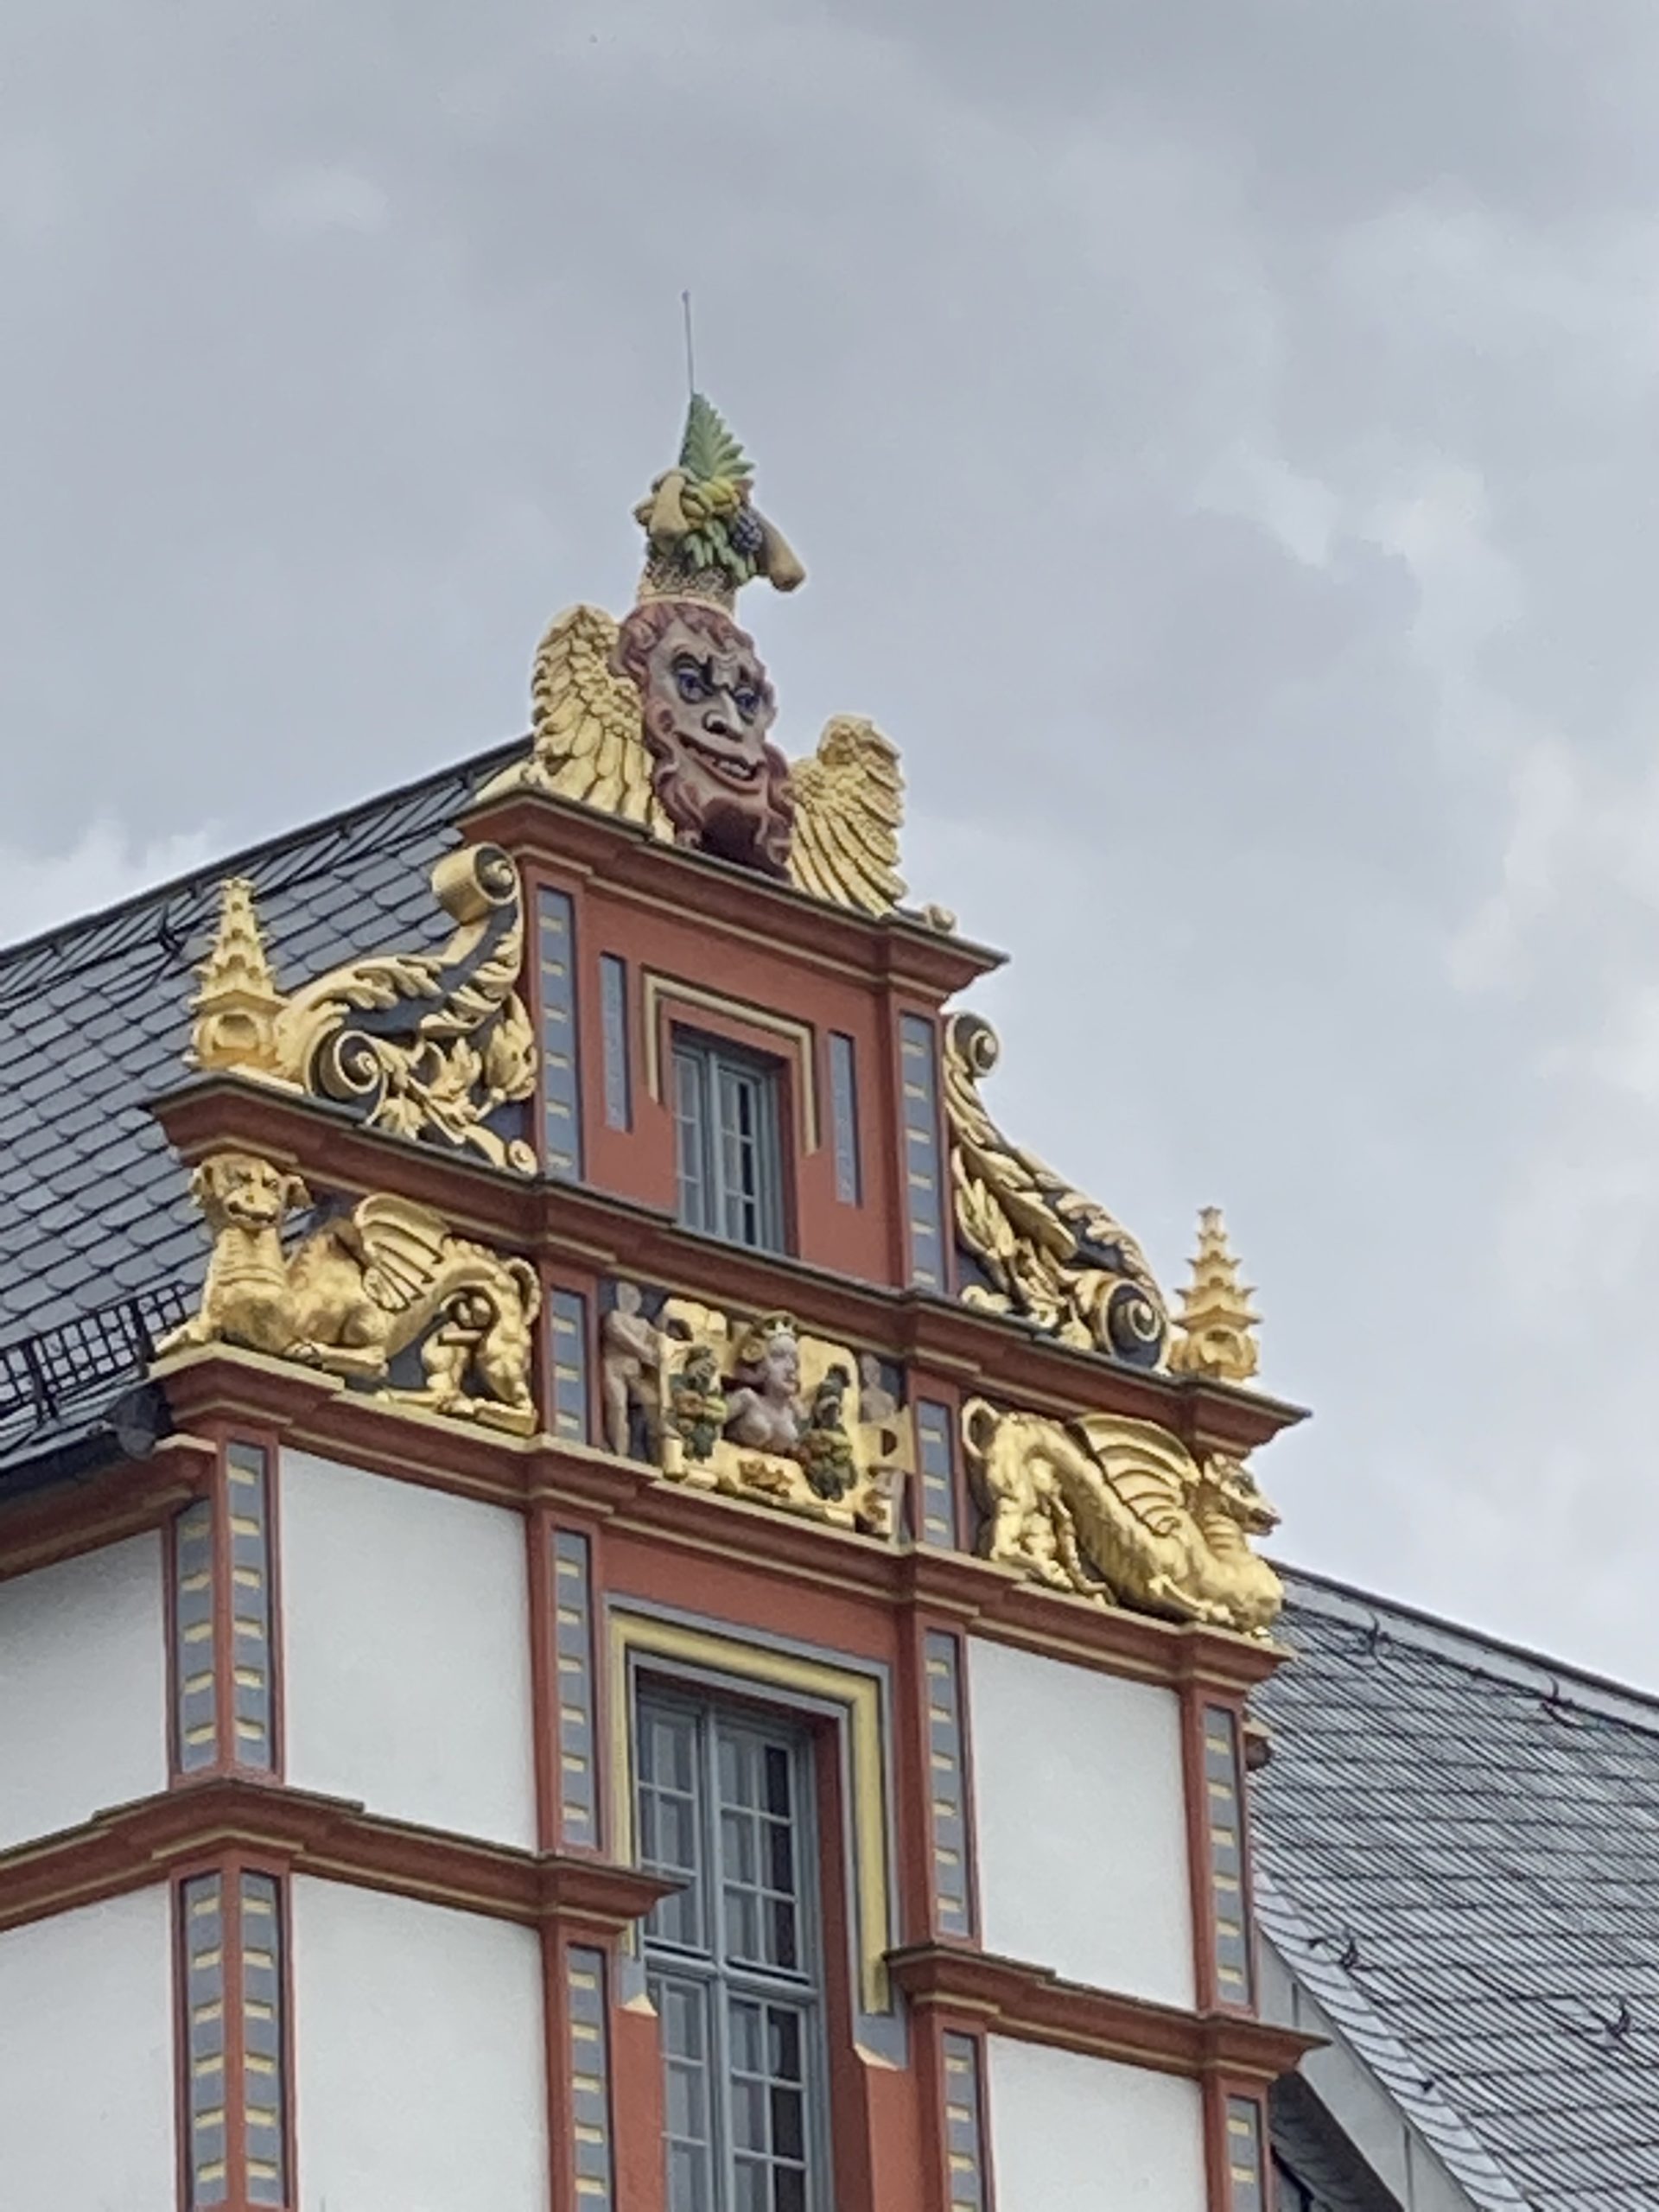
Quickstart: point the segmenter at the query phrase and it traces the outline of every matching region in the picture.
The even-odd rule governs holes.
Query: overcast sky
[[[630,505],[671,456],[683,403],[678,293],[695,291],[700,378],[759,460],[760,494],[812,571],[795,600],[745,602],[780,690],[785,747],[805,751],[831,710],[872,713],[905,751],[911,884],[1015,957],[979,1001],[1004,1033],[994,1110],[1141,1233],[1166,1281],[1180,1280],[1198,1205],[1224,1203],[1264,1311],[1264,1382],[1317,1415],[1257,1463],[1285,1512],[1284,1556],[1659,1687],[1659,1453],[1652,1436],[1659,1249],[1659,624],[1654,616],[1659,267],[1659,12],[1649,0],[878,0],[391,1],[11,0],[0,30],[0,934],[8,938],[478,749],[524,726],[528,657],[549,615],[576,597],[624,607],[637,566]]]

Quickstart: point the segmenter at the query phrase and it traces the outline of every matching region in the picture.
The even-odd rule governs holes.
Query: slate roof
[[[68,1410],[94,1419],[106,1395],[79,1356],[84,1334],[107,1338],[114,1348],[105,1377],[118,1387],[143,1372],[143,1359],[116,1356],[134,1325],[170,1323],[179,1288],[199,1283],[207,1247],[182,1174],[144,1103],[183,1077],[194,975],[217,923],[219,881],[231,874],[252,880],[279,982],[291,987],[355,954],[442,942],[450,925],[430,895],[429,868],[455,840],[453,819],[486,777],[524,746],[520,739],[0,953],[0,1064],[7,1071],[0,1117],[0,1470],[60,1432]],[[69,1392],[37,1389],[39,1375],[57,1376],[66,1359],[76,1370]]]
[[[450,926],[431,897],[427,870],[454,839],[448,824],[486,775],[523,746],[518,741],[238,855],[94,916],[0,953],[0,1049],[7,1072],[0,1164],[0,1342],[54,1326],[90,1308],[165,1281],[199,1278],[205,1246],[181,1175],[143,1102],[182,1078],[194,976],[217,921],[219,882],[231,874],[252,879],[279,982],[289,988],[357,953],[441,941]]]
[[[1659,2203],[1659,1702],[1314,1577],[1294,1576],[1284,1637],[1300,1654],[1258,1694],[1275,1751],[1253,1785],[1259,1919],[1267,1936],[1478,2205],[1559,2212],[1652,2212]]]

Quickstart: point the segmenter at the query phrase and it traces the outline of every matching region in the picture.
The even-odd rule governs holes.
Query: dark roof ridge
[[[67,955],[75,940],[137,914],[197,892],[205,884],[215,885],[228,874],[248,871],[289,849],[333,832],[346,830],[365,817],[397,807],[464,778],[477,779],[484,770],[521,753],[529,740],[519,735],[398,785],[367,796],[276,835],[267,837],[87,913],[0,948],[0,985],[11,969],[29,957],[54,950],[60,958]]]
[[[1543,1694],[1546,1699],[1659,1735],[1659,1693],[1647,1691],[1564,1660],[1324,1575],[1278,1563],[1293,1603],[1351,1627],[1395,1634],[1397,1640],[1488,1678]]]

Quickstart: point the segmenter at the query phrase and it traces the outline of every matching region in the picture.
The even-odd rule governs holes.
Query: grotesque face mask
[[[775,696],[749,639],[723,613],[695,602],[647,601],[622,626],[617,656],[621,672],[632,677],[641,695],[643,732],[654,762],[653,789],[682,842],[779,875],[785,872],[792,812],[785,791],[786,762],[766,741],[775,714]]]

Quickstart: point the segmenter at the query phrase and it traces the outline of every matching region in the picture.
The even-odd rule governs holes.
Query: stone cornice
[[[81,1479],[32,1492],[0,1508],[0,1580],[49,1564],[73,1553],[113,1542],[157,1527],[205,1488],[214,1462],[213,1445],[200,1436],[175,1435],[162,1441],[149,1459],[139,1461],[117,1460]]]
[[[478,804],[459,817],[465,836],[499,842],[525,868],[544,868],[567,880],[594,878],[607,896],[658,907],[746,944],[763,938],[810,967],[860,975],[938,1003],[1002,965],[1006,957],[898,910],[878,918],[808,895],[792,886],[702,853],[689,853],[653,836],[644,828],[549,794],[525,789]]]
[[[241,1147],[353,1191],[386,1191],[434,1207],[457,1232],[554,1264],[626,1275],[727,1307],[791,1311],[804,1328],[912,1362],[1042,1413],[1106,1411],[1154,1421],[1173,1431],[1192,1448],[1247,1452],[1304,1417],[1301,1409],[1263,1394],[1201,1378],[1144,1372],[1041,1337],[1021,1325],[954,1301],[855,1280],[782,1255],[760,1253],[686,1230],[664,1211],[584,1186],[523,1179],[447,1152],[366,1130],[346,1109],[231,1075],[195,1077],[152,1102],[152,1109],[187,1166],[219,1149]]]
[[[360,1394],[320,1371],[221,1344],[175,1355],[154,1370],[167,1393],[177,1433],[149,1461],[117,1464],[87,1481],[40,1494],[0,1512],[0,1579],[162,1525],[209,1479],[220,1433],[264,1432],[288,1446],[518,1511],[549,1504],[643,1537],[686,1558],[742,1559],[760,1573],[810,1588],[845,1592],[1051,1655],[1178,1688],[1189,1682],[1240,1696],[1274,1670],[1285,1654],[1272,1643],[1100,1605],[1039,1586],[1012,1568],[957,1550],[884,1541],[663,1479],[646,1465],[543,1434],[521,1440]]]
[[[1236,2012],[1192,2012],[1064,1980],[1049,1969],[956,1946],[934,1943],[891,1952],[887,1961],[893,1983],[917,2008],[936,2010],[986,2030],[1198,2079],[1217,2076],[1236,2083],[1266,2084],[1294,2068],[1320,2041]]]
[[[99,1814],[79,1827],[0,1853],[0,1929],[160,1880],[228,1846],[274,1869],[310,1874],[531,1924],[557,1919],[602,1936],[632,1925],[678,1885],[597,1858],[532,1853],[371,1815],[359,1803],[294,1790],[251,1777],[222,1777],[179,1784],[169,1791]]]

